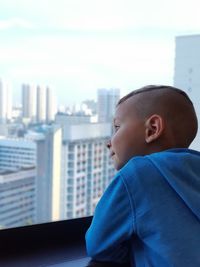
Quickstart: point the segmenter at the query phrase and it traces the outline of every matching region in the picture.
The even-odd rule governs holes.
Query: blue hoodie
[[[86,245],[89,256],[98,261],[108,261],[120,263],[131,261],[131,266],[142,267],[196,267],[200,266],[200,153],[189,149],[171,149],[163,152],[155,153],[150,155],[132,158],[116,175],[99,202],[96,208],[92,223],[86,234]]]

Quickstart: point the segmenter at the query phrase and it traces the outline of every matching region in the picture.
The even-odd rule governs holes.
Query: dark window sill
[[[41,266],[45,266],[48,264],[54,264],[63,260],[69,259],[75,256],[80,257],[86,254],[85,247],[85,234],[91,222],[92,217],[85,217],[83,218],[60,221],[29,226],[10,229],[0,230],[0,266],[8,267],[21,266],[19,267],[35,266],[33,267]]]

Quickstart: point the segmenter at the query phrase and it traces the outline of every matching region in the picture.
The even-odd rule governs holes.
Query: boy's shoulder
[[[177,171],[178,169],[182,170],[186,161],[191,167],[192,163],[194,165],[200,164],[200,152],[194,150],[182,148],[176,148],[154,153],[148,155],[142,156],[138,156],[131,158],[128,162],[119,172],[122,177],[127,181],[131,179],[131,181],[139,179],[146,179],[150,177],[153,179],[167,172],[172,172],[173,169]]]
[[[134,157],[119,171],[119,175],[125,185],[128,194],[135,206],[136,207],[143,205],[148,208],[150,204],[152,209],[159,209],[160,197],[163,196],[163,203],[170,200],[173,206],[174,199],[178,196],[185,197],[190,204],[195,207],[195,203],[199,202],[199,198],[194,197],[194,195],[199,196],[200,184],[200,154],[199,152],[187,149],[174,149],[140,157]]]

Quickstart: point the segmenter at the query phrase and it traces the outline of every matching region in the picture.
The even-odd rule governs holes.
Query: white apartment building
[[[98,122],[111,122],[113,118],[113,116],[115,112],[116,106],[120,98],[120,89],[114,88],[110,88],[112,89],[98,89],[97,102],[97,108]]]
[[[28,84],[23,84],[22,87],[22,109],[23,107],[22,113],[23,119],[29,122],[33,122],[37,121],[39,123],[46,123],[44,122],[50,123],[54,121],[55,120],[56,108],[56,100],[55,95],[54,95],[52,90],[48,87],[46,88],[41,86],[37,86],[37,89],[35,86]]]
[[[57,124],[61,125],[61,127],[65,128],[65,126],[71,124],[69,125],[82,124],[84,123],[87,124],[91,122],[91,116],[83,115],[67,115],[69,114],[59,112],[59,113],[56,114],[56,119],[55,119]]]
[[[4,137],[0,137],[0,169],[3,170],[16,171],[22,168],[27,168],[31,167],[36,166],[36,143],[30,140],[22,139],[23,138],[17,139],[8,138]]]
[[[198,122],[200,126],[200,35],[188,35],[186,36],[180,36],[176,37],[175,65],[174,82],[174,86],[184,90],[189,96],[193,102],[197,113]],[[200,150],[200,128],[197,135],[197,136],[190,147],[195,149]]]
[[[12,88],[10,83],[7,83],[7,100],[6,98],[7,104],[7,110],[6,114],[7,113],[6,117],[7,121],[11,121],[12,117],[12,113],[13,109],[12,104],[13,106],[12,97]]]
[[[60,213],[61,183],[61,158],[62,136],[62,129],[55,125],[53,126],[44,126],[37,129],[37,132],[29,135],[29,138],[32,138],[35,142],[37,146],[37,154],[36,156],[37,160],[36,164],[37,168],[37,179],[36,183],[37,193],[37,222],[46,222],[59,220],[61,217]]]
[[[55,95],[54,95],[52,90],[48,87],[46,89],[46,119],[47,123],[50,123],[54,121],[55,120],[56,108],[56,100]]]
[[[46,88],[39,86],[37,86],[37,110],[36,108],[37,112],[37,122],[42,123],[40,122],[45,122],[46,120]]]
[[[111,134],[111,127],[110,123],[102,123],[94,124],[90,123],[74,124],[68,124],[66,119],[66,125],[62,120],[63,134],[62,159],[62,167],[61,174],[62,172],[61,185],[61,204],[62,218],[74,218],[92,215],[96,206],[96,205],[109,182],[113,177],[115,172],[112,163],[109,159],[109,153],[106,147],[106,143]]]
[[[51,126],[47,127],[41,127],[30,133],[25,138],[16,139],[0,138],[0,170],[16,173],[25,168],[36,168],[36,175],[34,183],[36,193],[35,214],[36,217],[35,222],[39,223],[43,222],[47,222],[60,219],[60,199],[61,163],[61,156],[62,134],[61,129],[55,126]]]
[[[36,223],[36,171],[34,167],[31,168],[23,169],[16,171],[0,171],[0,229],[14,227]]]
[[[12,119],[12,99],[11,86],[7,83],[4,81],[0,79],[0,123],[4,123]]]
[[[34,86],[27,84],[23,84],[22,87],[22,114],[23,118],[30,120],[30,122],[31,122],[35,121],[36,115],[36,89]]]

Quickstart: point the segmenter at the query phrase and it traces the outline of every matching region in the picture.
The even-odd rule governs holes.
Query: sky
[[[0,0],[0,78],[12,84],[14,98],[14,102],[20,102],[21,96],[21,83],[29,83],[34,85],[49,86],[55,93],[60,105],[74,104],[86,99],[95,99],[97,88],[120,88],[122,96],[139,87],[149,84],[173,84],[175,52],[175,37],[181,35],[200,34],[200,20],[198,4],[197,0],[186,1],[182,0],[170,0],[166,1],[154,0],[61,0]]]

